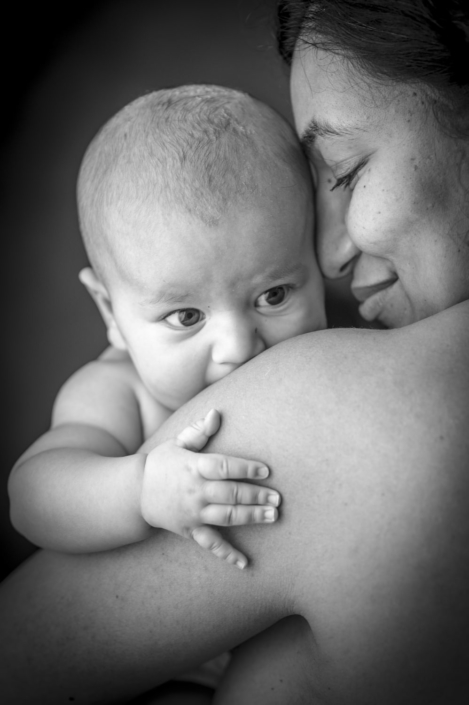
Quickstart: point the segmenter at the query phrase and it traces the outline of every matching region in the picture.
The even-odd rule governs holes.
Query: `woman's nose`
[[[350,191],[339,187],[331,191],[331,185],[326,179],[324,184],[319,184],[316,201],[316,245],[319,263],[324,276],[331,279],[339,278],[348,275],[353,268],[355,261],[360,254],[360,250],[356,247],[349,235],[346,224],[346,216],[350,199]]]
[[[248,320],[241,316],[237,316],[233,315],[228,317],[218,329],[216,338],[212,347],[212,359],[217,364],[228,364],[236,367],[246,362],[260,353],[265,350],[266,346],[256,327]]]

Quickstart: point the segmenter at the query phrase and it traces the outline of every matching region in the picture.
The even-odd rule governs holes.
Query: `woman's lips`
[[[384,307],[389,289],[397,280],[398,276],[394,276],[375,284],[361,286],[352,284],[352,292],[356,299],[361,302],[359,309],[360,315],[366,320],[370,322],[379,317]]]

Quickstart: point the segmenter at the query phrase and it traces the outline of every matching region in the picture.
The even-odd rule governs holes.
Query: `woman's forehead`
[[[413,92],[409,86],[380,82],[360,72],[341,56],[311,47],[305,47],[296,51],[293,59],[290,84],[293,109],[297,131],[300,137],[314,133],[318,136],[326,136],[337,131],[345,135],[348,131],[367,130],[376,126],[385,118],[389,120],[394,112],[390,105],[397,103],[401,106]]]

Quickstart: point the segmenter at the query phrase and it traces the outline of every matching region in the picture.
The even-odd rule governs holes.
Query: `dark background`
[[[52,404],[59,387],[73,371],[100,353],[106,344],[104,329],[93,303],[78,281],[77,273],[87,262],[79,235],[75,202],[75,183],[83,151],[99,127],[126,103],[147,91],[184,83],[218,83],[249,91],[291,119],[288,90],[288,73],[276,55],[273,22],[276,0],[81,0],[69,0],[61,6],[50,2],[13,6],[3,24],[1,140],[1,195],[0,226],[5,254],[3,270],[5,326],[3,374],[5,432],[1,462],[0,525],[3,553],[0,579],[32,552],[33,546],[14,531],[9,522],[6,481],[13,463],[35,438],[48,429]],[[343,285],[329,290],[332,323],[343,324],[341,309],[351,310]]]

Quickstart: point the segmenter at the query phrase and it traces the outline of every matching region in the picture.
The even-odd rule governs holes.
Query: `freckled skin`
[[[330,57],[319,51],[297,52],[292,69],[292,98],[297,130],[301,136],[312,118],[339,126],[345,122],[350,132],[349,138],[318,137],[311,158],[316,174],[317,200],[317,245],[321,267],[326,276],[338,277],[354,269],[355,280],[372,284],[387,277],[397,277],[397,281],[389,295],[389,303],[380,314],[380,321],[390,327],[400,327],[426,317],[466,299],[469,294],[469,251],[467,234],[469,230],[468,194],[469,176],[468,143],[445,134],[436,123],[426,97],[406,86],[391,87],[375,86],[371,78],[367,85],[374,96],[373,100],[356,88],[357,82],[338,57]],[[367,159],[351,188],[330,190],[331,175],[341,174],[345,167],[351,168],[363,158]]]
[[[327,76],[331,57],[294,69],[293,100],[300,131],[316,109],[327,109],[327,119],[359,117],[363,130],[351,143],[323,144],[315,162],[318,199],[318,247],[324,272],[335,278],[353,270],[355,278],[399,276],[382,312],[389,325],[402,330],[335,329],[294,338],[259,355],[171,416],[151,443],[157,444],[213,406],[222,409],[225,422],[210,449],[263,459],[270,466],[276,489],[282,493],[282,519],[268,532],[245,527],[232,535],[254,559],[249,571],[231,571],[167,532],[131,548],[95,556],[39,553],[2,587],[0,622],[4,636],[0,690],[9,703],[63,703],[71,693],[80,703],[126,701],[178,671],[243,642],[234,656],[241,670],[228,692],[217,695],[216,705],[366,705],[466,705],[469,701],[468,645],[469,641],[469,521],[468,517],[469,317],[467,263],[466,155],[454,141],[442,139],[420,106],[415,123],[406,121],[411,96],[390,94],[383,103],[353,92],[341,67]],[[369,159],[350,189],[330,189],[341,161],[356,162],[357,152]],[[408,173],[411,156],[420,169]],[[448,200],[431,202],[441,190]],[[118,588],[120,610],[112,598]]]

